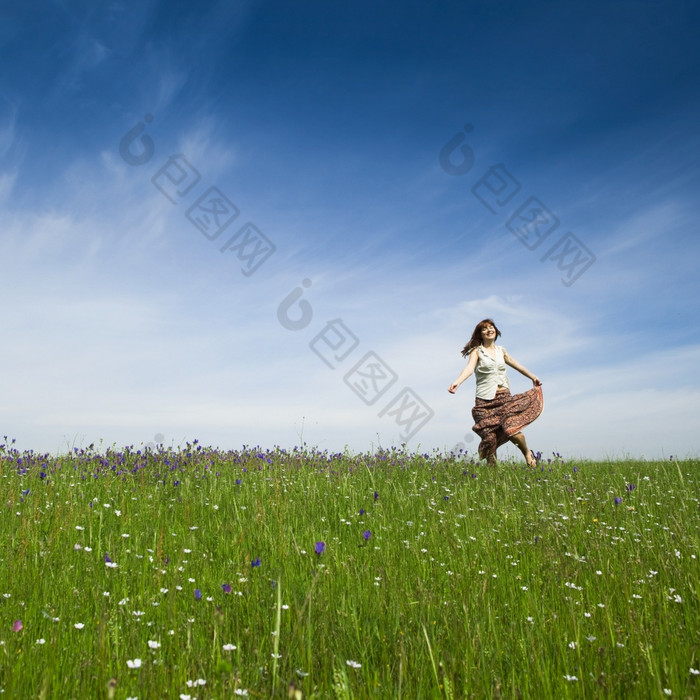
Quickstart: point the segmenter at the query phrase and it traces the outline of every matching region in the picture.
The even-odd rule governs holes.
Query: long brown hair
[[[464,347],[461,353],[463,357],[467,357],[471,351],[482,343],[482,339],[481,334],[482,330],[485,326],[490,325],[494,327],[496,334],[496,338],[500,337],[501,333],[495,323],[490,319],[484,319],[477,324],[469,341]]]

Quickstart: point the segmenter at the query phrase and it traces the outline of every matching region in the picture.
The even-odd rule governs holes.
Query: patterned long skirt
[[[509,439],[535,420],[542,412],[544,404],[541,385],[519,394],[511,395],[510,390],[502,390],[497,393],[495,398],[491,400],[477,398],[472,413],[475,424],[472,429],[480,436],[481,440],[478,450],[481,458],[495,456],[497,448],[506,443]]]

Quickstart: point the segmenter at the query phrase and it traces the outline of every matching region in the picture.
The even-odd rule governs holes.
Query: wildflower
[[[577,648],[575,647],[577,646],[575,641],[573,641],[568,644],[569,648],[573,649]]]
[[[374,495],[374,499],[375,501],[379,499],[379,495],[375,490]]]
[[[574,681],[578,681],[578,679],[576,676],[565,674],[564,676],[565,680],[569,681],[570,682]]]
[[[45,639],[43,638],[41,638],[36,641],[37,644],[41,645],[45,644]]]
[[[259,557],[257,558],[251,562],[251,567],[256,568],[254,567],[259,567],[261,564],[261,560]]]
[[[246,689],[238,689],[238,688],[234,690],[234,694],[240,696],[248,696],[248,690]]]
[[[18,632],[22,630],[23,628],[23,624],[21,620],[15,620],[13,626],[13,630],[14,632]]]
[[[367,530],[363,532],[363,537],[365,541],[367,541],[369,540],[371,536],[371,531],[369,530]]]
[[[161,646],[159,642],[151,640],[149,640],[148,643],[149,648],[153,649],[157,649]]]
[[[222,648],[223,648],[224,651],[231,651],[236,650],[237,647],[235,645],[228,643],[226,644],[224,644]]]
[[[319,556],[324,552],[325,548],[325,542],[321,541],[316,541],[314,549],[315,553]]]
[[[80,630],[84,628],[84,624],[82,623],[75,623],[74,626],[76,629]]]
[[[142,662],[140,658],[138,658],[131,660],[127,660],[127,664],[128,668],[132,669],[136,669],[141,667]]]
[[[365,514],[365,510],[361,508],[359,511],[359,515],[362,516]]]
[[[699,669],[695,669],[691,667],[689,670],[690,674],[693,675],[700,675],[700,671]]]
[[[232,590],[231,586],[229,584],[225,583],[226,584],[222,584],[222,589],[225,594],[230,594]]]
[[[196,600],[200,600],[202,596],[201,590],[197,588],[197,589],[194,590],[194,596]]]
[[[620,497],[615,497],[614,499],[614,503],[616,506],[621,504],[623,499]]]
[[[663,691],[665,695],[670,696],[672,695],[672,693],[671,689],[665,688],[664,687]]]
[[[361,667],[361,664],[353,660],[346,660],[346,663],[349,667],[357,669]]]

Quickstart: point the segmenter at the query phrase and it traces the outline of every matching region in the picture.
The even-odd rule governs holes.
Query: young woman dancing
[[[469,341],[462,350],[462,357],[469,357],[468,363],[448,390],[452,395],[461,384],[474,373],[476,378],[476,399],[472,414],[475,424],[472,429],[482,438],[478,450],[480,459],[486,459],[489,465],[495,465],[497,448],[509,441],[515,444],[523,454],[529,467],[537,465],[534,455],[528,448],[522,429],[534,421],[543,411],[542,384],[538,377],[514,360],[503,347],[494,343],[501,334],[492,319],[486,319],[478,323]],[[509,382],[506,372],[506,364],[533,381],[533,388],[521,394],[511,395]]]

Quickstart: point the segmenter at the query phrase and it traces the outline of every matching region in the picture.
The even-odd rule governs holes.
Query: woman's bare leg
[[[479,455],[479,459],[485,459],[487,463],[487,466],[496,466],[496,453],[488,454],[483,454],[480,450]]]
[[[528,466],[533,467],[537,465],[537,462],[528,449],[525,437],[523,433],[519,432],[511,437],[510,441],[517,446],[524,456]]]

